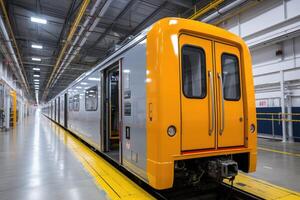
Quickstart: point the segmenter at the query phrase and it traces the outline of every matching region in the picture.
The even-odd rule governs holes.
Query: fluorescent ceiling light
[[[43,49],[43,46],[42,45],[32,44],[31,47],[34,48],[39,49]]]
[[[40,71],[40,68],[33,68],[34,71]]]
[[[100,78],[96,78],[92,77],[90,78],[88,78],[88,80],[95,81],[100,81]]]
[[[34,74],[33,77],[40,77],[40,75],[36,74]]]
[[[75,88],[80,89],[83,87],[78,86]]]
[[[35,61],[41,61],[41,58],[33,57],[32,56],[32,60]]]
[[[39,82],[39,79],[34,79],[34,82]]]
[[[41,18],[31,17],[31,21],[37,23],[43,24],[47,24],[47,20]]]
[[[81,85],[87,85],[89,83],[83,82],[81,82]]]

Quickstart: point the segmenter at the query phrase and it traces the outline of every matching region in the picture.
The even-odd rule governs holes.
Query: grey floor
[[[257,172],[250,174],[250,175],[258,179],[264,180],[269,182],[275,185],[281,186],[292,190],[300,192],[300,143],[282,143],[281,141],[277,141],[268,139],[258,139],[258,146],[264,148],[272,150],[281,151],[296,154],[298,155],[287,155],[279,153],[263,150],[258,149],[258,153]]]
[[[38,114],[24,120],[18,126],[16,130],[12,131],[0,132],[0,200],[53,200],[57,199],[62,200],[93,199],[107,199],[106,193],[95,185],[92,177],[86,172],[81,164],[56,135],[49,131],[50,122],[45,118]]]

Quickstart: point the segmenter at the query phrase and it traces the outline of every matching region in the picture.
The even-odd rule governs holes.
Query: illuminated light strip
[[[156,199],[149,194],[128,178],[113,166],[106,161],[97,154],[91,150],[85,145],[76,138],[62,128],[57,125],[53,122],[50,122],[51,124],[50,128],[60,139],[71,151],[93,178],[98,187],[102,190],[104,190],[111,199]]]
[[[271,152],[278,153],[286,155],[300,157],[300,154],[288,152],[282,151],[271,149],[260,147],[257,148],[260,150]]]
[[[249,193],[257,196],[264,199],[285,200],[291,199],[296,200],[300,200],[300,193],[295,191],[290,190],[270,183],[269,182],[258,179],[248,176],[243,173],[239,172],[239,173],[235,178],[233,185],[235,187],[241,190],[245,191]],[[224,180],[224,184],[225,183],[230,185],[230,182],[228,180]]]

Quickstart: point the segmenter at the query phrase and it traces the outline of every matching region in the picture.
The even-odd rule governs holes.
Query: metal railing
[[[272,136],[272,138],[275,138],[282,139],[283,136],[282,131],[282,126],[279,133],[281,134],[275,134],[275,129],[276,121],[281,127],[283,122],[288,123],[289,127],[290,126],[294,125],[294,123],[300,123],[300,117],[300,113],[280,113],[282,112],[272,113],[259,112],[257,113],[257,117],[258,127],[259,125],[259,121],[271,121],[271,136],[267,131],[259,133],[258,132],[258,136],[261,137],[268,137]],[[292,131],[292,133],[287,135],[291,135],[292,139],[300,139],[300,137],[293,134],[293,127],[287,129],[288,132]],[[295,115],[299,119],[293,119]]]

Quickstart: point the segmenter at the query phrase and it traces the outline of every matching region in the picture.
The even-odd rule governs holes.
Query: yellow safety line
[[[118,170],[81,142],[76,138],[62,128],[55,124],[56,123],[51,122],[52,126],[50,127],[55,130],[53,130],[69,149],[73,152],[77,159],[81,162],[84,167],[90,174],[94,179],[97,186],[106,192],[109,198],[114,199],[156,199],[150,195]]]
[[[300,200],[300,193],[295,191],[290,190],[270,183],[265,181],[248,176],[243,173],[240,172],[236,177],[234,181],[234,187],[238,188],[242,190],[257,196],[264,199],[271,200]],[[228,180],[225,181],[225,183],[230,184]]]
[[[259,150],[267,151],[276,153],[280,153],[281,154],[293,156],[300,157],[300,154],[287,152],[283,151],[276,150],[262,147],[258,147]]]

